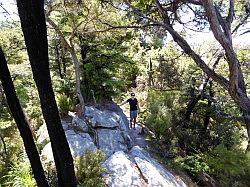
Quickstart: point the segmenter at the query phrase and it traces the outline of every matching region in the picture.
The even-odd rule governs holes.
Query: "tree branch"
[[[230,43],[226,37],[221,29],[219,20],[218,15],[216,9],[213,5],[213,1],[209,0],[204,0],[204,6],[208,19],[208,20],[210,24],[211,30],[212,30],[215,37],[220,43],[222,45],[230,44]],[[221,26],[223,27],[223,23]]]
[[[202,5],[202,0],[179,0],[179,2],[188,3],[196,5]],[[176,1],[177,0],[175,0],[175,1]]]
[[[214,72],[213,70],[209,68],[207,64],[203,61],[201,57],[192,50],[190,46],[186,41],[186,40],[179,35],[171,26],[166,23],[162,23],[158,21],[153,20],[153,19],[146,16],[142,13],[141,13],[139,9],[138,9],[133,6],[126,0],[126,5],[128,5],[137,15],[142,17],[146,19],[159,26],[161,26],[167,30],[172,36],[175,42],[182,48],[185,53],[189,55],[204,72],[210,77],[221,85],[225,88],[228,89],[229,87],[229,81],[223,77]]]
[[[3,6],[2,2],[0,2],[0,7],[5,11],[1,13],[5,13],[9,15],[11,14],[3,7]]]
[[[239,63],[230,41],[230,38],[227,38],[222,31],[218,19],[216,12],[216,11],[213,5],[213,1],[209,0],[205,0],[204,3],[204,7],[206,11],[210,26],[216,39],[217,39],[224,49],[225,50],[229,66],[230,76],[229,74],[230,86],[230,90],[232,94],[232,92],[236,92],[238,91],[239,69]]]
[[[229,41],[232,46],[231,28],[231,23],[226,22],[221,15],[220,12],[216,6],[215,5],[215,9],[216,13],[219,23],[221,26],[224,32],[225,36]]]
[[[46,15],[47,20],[48,22],[52,27],[58,34],[61,39],[61,40],[66,48],[69,50],[71,49],[71,47],[67,41],[63,34],[56,23],[48,16]]]
[[[234,0],[230,0],[229,4],[230,2],[230,6],[227,18],[226,19],[227,22],[230,23],[230,26],[233,20],[234,14]]]
[[[239,28],[241,26],[246,22],[250,15],[250,14],[247,14],[239,24],[233,29],[232,34],[236,32]],[[244,33],[243,32],[243,34],[244,34]],[[242,34],[241,33],[241,35],[242,35]]]
[[[166,11],[164,9],[159,1],[160,0],[155,0],[156,5],[161,14],[164,21],[165,22],[170,25],[170,21],[169,16],[168,16]]]

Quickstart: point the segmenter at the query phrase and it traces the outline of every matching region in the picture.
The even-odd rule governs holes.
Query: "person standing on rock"
[[[127,103],[129,103],[130,109],[130,128],[135,128],[136,120],[137,117],[139,112],[139,105],[138,101],[135,97],[135,93],[131,93],[131,98],[130,98],[119,105],[121,106]]]

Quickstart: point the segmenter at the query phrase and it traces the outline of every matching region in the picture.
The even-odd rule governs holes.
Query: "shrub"
[[[1,179],[1,184],[12,187],[12,186],[15,187],[23,186],[28,187],[34,187],[35,185],[35,181],[34,181],[31,169],[30,163],[26,155],[27,154],[21,154],[19,160],[13,163],[13,165],[7,175],[3,176]]]
[[[222,186],[248,186],[249,184],[250,170],[250,153],[244,153],[244,151],[240,149],[235,148],[233,149],[228,149],[223,145],[218,145],[215,149],[210,152],[206,157],[206,161],[210,168],[211,168],[210,173],[212,175],[216,177]]]
[[[62,94],[58,96],[57,97],[57,102],[59,110],[60,115],[62,116],[60,117],[64,117],[68,115],[68,111],[72,110],[73,108],[72,104],[73,106],[73,104],[72,100],[70,98],[63,94]]]
[[[180,107],[179,100],[180,96],[179,92],[173,91],[166,91],[168,92],[149,90],[147,101],[148,105],[148,111],[146,116],[145,114],[145,123],[150,130],[154,132],[155,135],[157,140],[161,140],[167,144],[166,146],[170,148],[174,143],[172,142],[174,139],[174,129],[176,129],[176,125],[178,122],[178,114],[180,110],[181,106]]]
[[[194,154],[194,155],[183,157],[185,158],[179,157],[175,158],[175,165],[184,170],[189,174],[194,177],[195,177],[197,173],[202,172],[206,172],[206,173],[210,171],[210,167],[209,166],[205,161],[204,156],[206,155],[202,154]]]
[[[213,177],[218,182],[220,186],[230,186],[245,187],[249,185],[250,169],[250,153],[244,153],[244,151],[236,148],[228,149],[224,145],[220,144],[216,148],[205,154],[200,153],[198,154],[194,154],[190,156],[182,157],[177,157],[172,161],[168,161],[168,164],[173,168],[182,170],[188,173],[192,177],[194,181],[199,182],[199,173],[206,173]]]
[[[45,171],[45,175],[47,179],[49,186],[53,187],[57,187],[58,185],[57,177],[56,168],[54,164],[54,162],[48,162],[50,163],[46,163],[44,166]]]
[[[104,155],[102,151],[97,150],[96,152],[86,151],[87,152],[83,155],[85,156],[80,157],[75,160],[75,164],[76,174],[78,182],[78,186],[83,187],[101,187],[106,186],[102,177],[103,176],[101,176],[104,171],[100,164],[104,159]]]

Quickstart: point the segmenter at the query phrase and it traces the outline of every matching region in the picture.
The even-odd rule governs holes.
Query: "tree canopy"
[[[85,120],[85,106],[90,105],[101,108],[112,102],[119,103],[127,99],[129,93],[134,91],[141,106],[139,121],[152,133],[146,134],[152,143],[152,151],[167,165],[185,172],[200,186],[210,186],[215,183],[221,186],[247,186],[250,169],[249,163],[250,135],[250,80],[249,31],[250,2],[246,0],[237,1],[231,0],[114,0],[66,1],[58,0],[41,2],[35,6],[35,0],[17,0],[20,21],[13,18],[8,14],[8,10],[0,0],[0,8],[7,19],[0,22],[0,45],[6,59],[16,94],[20,101],[20,107],[25,114],[36,144],[36,133],[45,120],[49,132],[55,159],[58,181],[49,176],[53,169],[43,165],[48,183],[67,185],[79,183],[75,177],[72,159],[62,127],[61,120],[69,120],[68,111],[74,111],[83,120]],[[15,144],[20,138],[13,120],[10,114],[11,107],[3,81],[0,85],[0,184],[11,182],[10,171],[17,172],[11,165],[21,163],[17,155],[25,152],[21,143]],[[39,144],[37,148],[40,154],[42,148]],[[71,167],[67,174],[64,168]],[[238,42],[239,37],[245,41]]]

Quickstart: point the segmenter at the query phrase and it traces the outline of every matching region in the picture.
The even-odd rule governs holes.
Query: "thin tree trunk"
[[[55,23],[47,15],[47,20],[49,24],[53,27],[60,37],[64,45],[69,51],[71,55],[74,65],[75,70],[76,88],[76,92],[79,102],[81,111],[78,112],[82,115],[80,116],[84,116],[85,112],[85,104],[83,96],[81,90],[81,85],[80,78],[81,74],[80,67],[80,63],[77,57],[76,52],[74,46],[72,42],[72,40],[70,40],[70,44],[68,43],[63,35],[63,34]]]
[[[210,120],[211,116],[211,109],[212,101],[208,99],[207,102],[208,102],[207,106],[208,110],[206,111],[203,125],[205,126],[203,126],[203,130],[202,134],[205,134],[209,125]],[[212,81],[209,81],[209,96],[213,98],[214,96],[214,94],[212,88]]]
[[[34,79],[38,90],[41,106],[43,114],[47,127],[49,135],[51,142],[55,163],[57,171],[58,183],[60,187],[72,187],[76,186],[76,180],[72,156],[69,147],[61,122],[52,86],[50,74],[49,69],[48,50],[48,46],[46,24],[44,10],[44,1],[28,0],[17,0],[18,11],[20,16],[21,24],[24,35],[25,41],[27,48]]]
[[[49,186],[47,182],[37,149],[33,138],[32,133],[27,120],[17,97],[10,73],[7,66],[7,62],[4,56],[4,54],[1,48],[0,49],[0,77],[3,87],[7,100],[9,108],[16,123],[18,128],[24,144],[25,150],[29,158],[33,173],[38,186],[41,187],[47,187]]]
[[[0,138],[3,144],[4,150],[5,155],[7,156],[7,151],[6,144],[4,140],[4,136],[3,138],[0,134]]]
[[[154,86],[153,81],[153,75],[152,64],[151,57],[148,65],[148,85],[149,87]]]
[[[76,93],[79,101],[81,112],[80,110],[81,117],[83,117],[85,113],[85,106],[84,99],[81,92],[81,88],[80,75],[80,64],[77,58],[74,48],[71,45],[71,54],[73,59],[75,70],[76,87]]]
[[[57,45],[55,46],[56,56],[56,60],[54,61],[56,61],[59,74],[60,78],[63,79],[64,77],[62,73],[62,69],[61,65],[62,67],[61,63],[59,49],[59,45]]]
[[[61,58],[62,62],[62,66],[63,76],[66,77],[66,72],[67,68],[65,56],[63,55]]]

